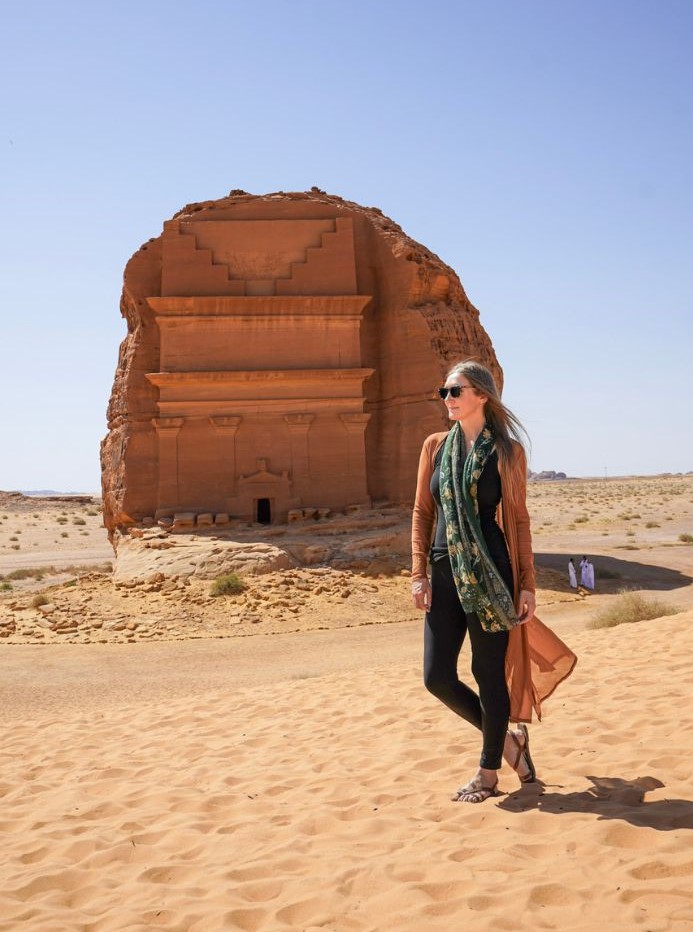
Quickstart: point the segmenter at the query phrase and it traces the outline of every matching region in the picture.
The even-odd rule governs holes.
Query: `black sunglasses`
[[[447,387],[441,387],[437,390],[441,399],[445,399],[449,394],[452,398],[459,398],[463,390],[467,388],[471,388],[471,386],[464,386],[456,385],[449,388]]]

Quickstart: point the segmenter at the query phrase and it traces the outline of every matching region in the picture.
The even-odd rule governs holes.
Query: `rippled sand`
[[[4,837],[0,876],[0,930],[186,930],[387,930],[686,929],[693,927],[693,779],[690,766],[693,678],[687,644],[693,612],[614,629],[575,631],[569,638],[580,659],[574,675],[547,704],[545,721],[531,731],[540,784],[520,789],[513,773],[503,771],[501,796],[478,806],[449,803],[450,792],[475,768],[478,737],[423,690],[419,670],[419,625],[412,623],[329,632],[218,642],[217,665],[190,662],[200,643],[12,648],[11,688],[5,694],[0,822]],[[262,643],[275,645],[263,659]]]

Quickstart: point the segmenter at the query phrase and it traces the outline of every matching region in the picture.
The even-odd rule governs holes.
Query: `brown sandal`
[[[476,777],[467,784],[461,786],[451,798],[452,802],[464,802],[476,804],[484,801],[490,797],[499,795],[497,788],[498,786],[498,780],[491,786],[484,785],[479,777]]]
[[[517,751],[517,755],[514,762],[509,761],[512,769],[516,771],[521,782],[526,784],[531,783],[536,781],[536,771],[529,750],[529,733],[525,724],[519,724],[519,731],[522,735],[525,741],[521,742],[517,732],[511,731],[508,732],[514,744]],[[520,776],[518,768],[523,758],[528,771],[524,776]]]

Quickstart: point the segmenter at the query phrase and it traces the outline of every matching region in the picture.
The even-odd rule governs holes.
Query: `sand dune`
[[[304,666],[272,679],[259,668],[258,685],[236,684],[231,665],[227,685],[199,683],[160,698],[138,691],[134,675],[129,699],[53,706],[47,685],[46,710],[5,720],[1,785],[4,841],[0,881],[0,930],[181,930],[330,930],[571,929],[685,929],[693,927],[693,787],[688,750],[693,739],[690,703],[693,681],[686,644],[693,611],[678,616],[606,630],[575,632],[570,639],[580,658],[576,672],[547,705],[545,722],[532,730],[534,753],[542,783],[520,789],[512,772],[503,773],[502,796],[478,806],[450,803],[447,796],[474,767],[477,738],[423,690],[419,679],[418,628],[408,623],[401,631],[407,647],[390,658],[385,650],[358,653],[359,638],[372,636],[368,628],[346,632],[355,650],[355,664],[311,676],[321,663],[310,655],[311,635],[294,635],[304,647]],[[86,689],[98,687],[99,666],[85,667]],[[100,646],[59,648],[85,658]],[[151,677],[172,680],[176,672],[169,663]],[[182,659],[190,641],[169,645]],[[398,626],[388,626],[395,644]],[[128,688],[126,665],[119,672]]]

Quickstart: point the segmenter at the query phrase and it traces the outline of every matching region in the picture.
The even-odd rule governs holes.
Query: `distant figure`
[[[586,569],[588,562],[587,558],[584,554],[579,564],[580,572],[580,585],[586,588]]]
[[[577,589],[577,580],[576,571],[573,559],[571,558],[569,559],[568,568],[569,581],[571,588]]]
[[[585,567],[585,585],[589,590],[593,591],[595,587],[594,567],[592,563],[588,561]]]

